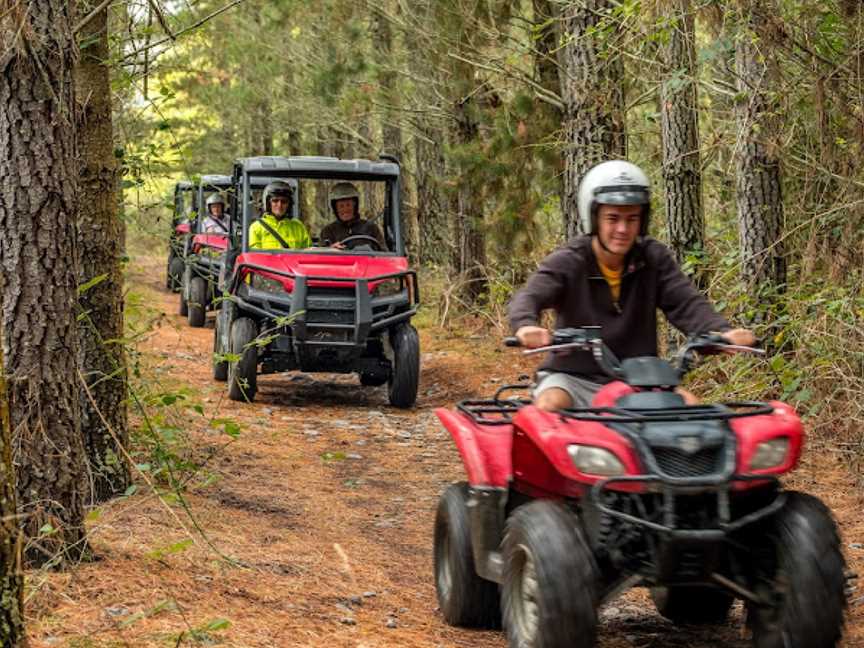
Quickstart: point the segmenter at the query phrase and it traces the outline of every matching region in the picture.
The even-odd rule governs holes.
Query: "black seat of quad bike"
[[[616,401],[615,407],[623,409],[655,409],[680,408],[686,405],[684,398],[679,393],[662,391],[658,392],[645,391],[628,394],[623,396]]]
[[[678,371],[667,361],[660,358],[650,356],[625,359],[621,364],[621,372],[623,380],[631,386],[639,388],[674,387],[680,384],[680,377]]]

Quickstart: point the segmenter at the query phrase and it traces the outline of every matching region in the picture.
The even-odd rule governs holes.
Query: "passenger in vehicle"
[[[377,240],[381,250],[388,250],[380,228],[375,224],[360,217],[359,200],[359,193],[356,187],[350,182],[339,182],[333,186],[330,192],[330,204],[335,216],[336,220],[323,228],[320,238],[323,245],[338,249],[346,249],[342,241],[351,236],[366,236]]]
[[[294,194],[292,186],[285,181],[275,181],[266,186],[263,193],[262,199],[264,214],[249,227],[249,247],[261,249],[298,249],[310,247],[312,243],[308,230],[304,224],[292,217]]]
[[[228,234],[228,223],[225,211],[225,200],[218,192],[211,195],[207,198],[206,205],[208,214],[202,224],[201,232],[207,234]]]

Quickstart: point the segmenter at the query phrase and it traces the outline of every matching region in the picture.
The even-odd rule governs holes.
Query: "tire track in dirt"
[[[224,646],[248,648],[292,646],[370,648],[374,647],[501,648],[507,644],[500,632],[477,632],[447,627],[437,610],[431,570],[432,524],[439,494],[449,482],[464,478],[456,450],[431,410],[475,393],[486,393],[515,375],[518,363],[502,362],[504,355],[476,353],[476,341],[437,339],[423,331],[423,370],[418,408],[407,413],[388,407],[384,389],[361,388],[354,377],[284,375],[261,377],[255,404],[228,402],[225,384],[211,381],[212,315],[206,329],[191,329],[175,314],[177,297],[161,291],[157,259],[150,259],[135,277],[169,316],[145,343],[144,358],[164,376],[190,385],[215,416],[235,418],[244,428],[237,442],[227,445],[200,421],[189,420],[196,456],[205,457],[219,481],[188,493],[189,504],[215,547],[238,562],[236,567],[217,559],[202,540],[184,551],[153,553],[154,549],[182,541],[186,536],[156,499],[145,494],[107,505],[91,537],[101,560],[81,567],[74,575],[51,576],[30,607],[33,646],[80,645],[63,642],[85,634],[93,646],[166,646],[183,633],[224,617],[232,625],[212,634]],[[645,592],[636,591],[603,608],[599,648],[748,647],[739,606],[727,627],[679,630],[657,616]],[[164,600],[175,600],[176,605],[152,612]],[[133,623],[127,623],[136,613],[149,612]]]

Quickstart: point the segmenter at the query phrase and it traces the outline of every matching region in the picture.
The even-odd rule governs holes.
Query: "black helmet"
[[[281,197],[288,199],[288,206],[287,213],[291,213],[293,205],[293,200],[294,192],[293,188],[289,183],[282,181],[275,181],[268,184],[264,189],[262,196],[263,209],[265,213],[270,213],[270,201],[272,197]]]

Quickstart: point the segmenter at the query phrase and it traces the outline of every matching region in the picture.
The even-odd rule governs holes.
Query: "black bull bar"
[[[359,278],[298,275],[294,273],[255,264],[244,263],[237,266],[229,291],[236,295],[243,269],[287,278],[294,281],[293,291],[285,296],[290,298],[289,323],[295,344],[311,346],[338,346],[357,347],[365,345],[368,335],[397,323],[408,320],[416,314],[419,303],[419,284],[416,271],[412,269],[370,277]],[[335,282],[355,285],[354,324],[349,324],[307,321],[309,281],[316,282]],[[369,291],[369,283],[389,280],[392,279],[406,279],[409,283],[409,309],[373,322],[373,311],[372,296]],[[353,342],[327,341],[309,339],[310,329],[337,330],[350,330],[353,334]],[[237,296],[238,305],[262,317],[274,319],[279,316],[266,308],[262,308]]]

